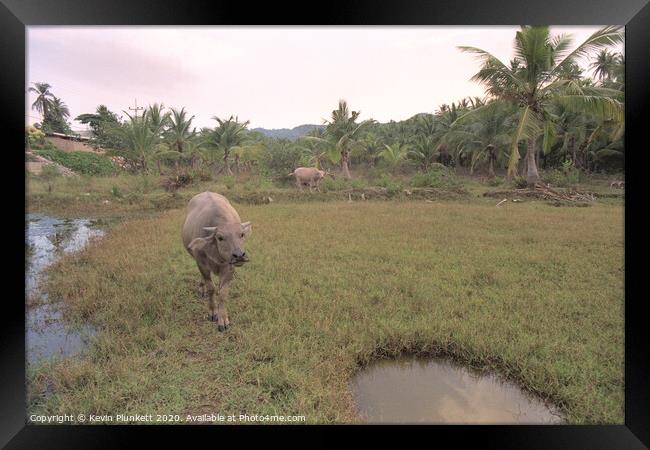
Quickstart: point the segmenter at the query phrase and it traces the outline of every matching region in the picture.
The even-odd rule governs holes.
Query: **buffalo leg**
[[[209,321],[217,321],[217,309],[215,295],[216,290],[213,283],[211,278],[211,274],[209,269],[198,265],[200,273],[202,278],[200,282],[200,288],[202,291],[204,299],[207,296],[209,310],[208,317]]]
[[[217,323],[219,331],[224,331],[230,324],[225,304],[228,296],[229,286],[234,274],[234,268],[229,265],[224,268],[219,274],[219,287],[217,297],[217,310],[218,318]]]

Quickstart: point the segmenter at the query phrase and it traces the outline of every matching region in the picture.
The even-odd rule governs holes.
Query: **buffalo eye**
[[[244,233],[242,233],[240,237],[243,238],[244,237]]]
[[[216,238],[220,241],[222,241],[225,239],[221,236],[219,236]]]

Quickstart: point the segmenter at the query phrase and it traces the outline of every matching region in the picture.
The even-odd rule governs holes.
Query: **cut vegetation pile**
[[[499,191],[485,192],[482,196],[487,197],[514,199],[529,198],[547,200],[557,206],[573,204],[577,206],[587,206],[596,200],[595,194],[588,192],[569,191],[563,192],[544,186],[538,185],[533,189],[525,188],[506,191]]]

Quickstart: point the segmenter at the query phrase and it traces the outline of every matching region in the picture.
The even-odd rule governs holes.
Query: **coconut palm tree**
[[[460,142],[459,150],[470,155],[470,174],[473,174],[475,167],[482,162],[487,162],[489,177],[495,177],[494,167],[498,160],[502,159],[507,150],[513,125],[513,120],[517,110],[514,106],[502,101],[494,100],[487,104],[471,111],[458,118],[452,125],[452,137]]]
[[[188,120],[187,114],[184,108],[178,110],[171,107],[171,113],[168,120],[167,119],[168,126],[166,130],[166,135],[167,139],[175,148],[179,153],[183,153],[185,144],[195,133],[196,129],[190,130],[190,129],[194,116],[191,116]]]
[[[64,120],[70,116],[69,107],[59,98],[54,95],[51,103],[51,107],[50,112],[56,117],[63,118]]]
[[[43,82],[36,82],[31,84],[35,85],[29,88],[29,92],[33,92],[38,96],[32,105],[32,109],[35,110],[41,114],[43,118],[46,116],[51,108],[52,103],[55,97],[51,91],[51,85],[47,83]]]
[[[395,143],[391,145],[384,144],[384,149],[378,154],[390,167],[394,167],[398,163],[404,159],[405,159],[407,155],[410,148],[409,144]]]
[[[323,163],[326,162],[337,163],[340,157],[335,146],[331,144],[331,142],[316,136],[304,136],[297,141],[294,147],[302,151],[304,155],[302,159],[308,166],[313,166],[319,169],[323,169]]]
[[[138,162],[142,173],[146,172],[149,160],[157,150],[161,152],[166,149],[159,148],[161,127],[159,122],[156,126],[149,110],[145,110],[141,117],[136,116],[132,116],[125,112],[129,120],[120,126],[111,129],[109,133],[113,134],[121,140],[126,150],[126,154],[127,158]]]
[[[441,133],[438,121],[434,115],[428,114],[421,114],[416,118],[414,131],[409,143],[410,147],[407,155],[412,159],[418,162],[422,171],[425,172],[440,158]]]
[[[567,35],[551,36],[548,26],[523,26],[516,34],[514,46],[516,64],[506,65],[487,51],[474,47],[458,47],[462,51],[475,54],[481,60],[481,68],[471,79],[484,84],[489,95],[508,101],[519,107],[518,123],[512,140],[508,168],[508,177],[514,174],[520,157],[518,149],[519,141],[527,141],[526,165],[528,185],[532,187],[540,180],[535,159],[537,137],[544,135],[543,148],[548,148],[551,142],[548,138],[553,124],[548,109],[552,101],[557,101],[576,111],[588,112],[609,119],[623,121],[623,111],[619,92],[603,88],[582,86],[579,82],[561,77],[567,67],[594,51],[622,42],[623,37],[620,26],[607,26],[595,32],[574,50],[570,50],[572,39]]]
[[[372,166],[374,166],[379,156],[378,155],[383,147],[383,139],[377,133],[373,131],[368,131],[365,135],[361,142],[361,146],[363,147],[363,156],[365,160]]]
[[[222,119],[216,116],[212,118],[217,121],[219,125],[210,133],[208,143],[212,148],[223,152],[223,160],[224,164],[218,173],[225,171],[228,175],[232,175],[229,159],[232,151],[241,146],[246,142],[246,129],[250,121],[240,123],[237,116],[231,116],[227,119]]]
[[[439,161],[444,165],[448,165],[452,159],[451,153],[458,153],[450,151],[450,146],[452,143],[452,124],[469,110],[458,106],[453,102],[449,105],[445,104],[441,105],[436,113],[436,127],[435,138],[438,142],[437,151],[439,155]],[[458,164],[461,162],[460,158],[455,158],[455,163]]]
[[[170,112],[162,112],[165,108],[162,103],[154,103],[153,105],[149,105],[143,113],[149,116],[149,123],[153,130],[157,130],[160,134],[168,124],[170,119]]]
[[[595,59],[589,66],[598,80],[610,79],[612,75],[613,69],[616,62],[617,55],[607,49],[602,49],[597,55]]]
[[[332,112],[330,121],[326,121],[325,136],[334,143],[340,155],[341,170],[345,178],[351,178],[349,171],[350,151],[363,129],[375,121],[371,119],[360,123],[356,123],[361,111],[350,111],[345,100],[339,100],[338,108]]]

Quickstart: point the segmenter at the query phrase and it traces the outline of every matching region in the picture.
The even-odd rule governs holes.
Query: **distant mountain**
[[[299,138],[316,129],[324,128],[324,125],[304,124],[298,126],[291,129],[286,128],[276,129],[254,128],[251,131],[259,132],[263,134],[268,137],[285,139],[294,140]]]

